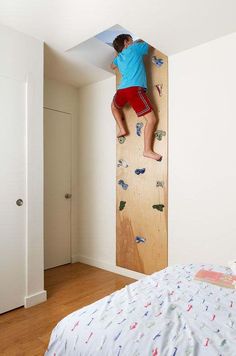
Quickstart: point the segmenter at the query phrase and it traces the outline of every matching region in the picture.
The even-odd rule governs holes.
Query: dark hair
[[[124,41],[127,40],[127,41],[131,38],[132,40],[132,36],[128,34],[121,34],[117,36],[113,42],[113,46],[115,50],[119,53],[123,50],[124,46]]]

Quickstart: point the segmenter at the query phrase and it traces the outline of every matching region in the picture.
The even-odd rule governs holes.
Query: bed
[[[223,356],[236,356],[236,290],[225,288],[192,279],[197,271],[203,268],[209,270],[232,274],[231,269],[223,266],[196,264],[189,265],[175,265],[141,279],[89,305],[70,314],[60,321],[53,329],[45,356],[60,356],[73,355],[88,356],[92,355],[101,356],[144,356],[148,355],[155,356],[188,356],[192,355]]]

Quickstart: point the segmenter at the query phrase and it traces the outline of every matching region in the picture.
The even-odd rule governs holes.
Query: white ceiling
[[[78,86],[104,79],[112,74],[97,67],[90,61],[86,62],[83,58],[70,56],[68,50],[111,27],[118,24],[145,40],[168,56],[236,31],[236,0],[121,0],[117,1],[109,0],[0,0],[0,23],[44,41],[45,45],[45,76]]]

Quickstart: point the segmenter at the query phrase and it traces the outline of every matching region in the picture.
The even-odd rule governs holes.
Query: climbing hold
[[[157,187],[162,187],[163,189],[164,185],[164,181],[157,181],[156,186]]]
[[[164,61],[162,58],[158,58],[155,56],[153,56],[152,59],[152,63],[154,63],[157,67],[161,67],[163,65]]]
[[[144,243],[146,240],[146,238],[138,236],[135,237],[135,242],[138,243]]]
[[[153,205],[152,208],[155,209],[156,209],[162,212],[164,207],[164,205],[162,204],[155,204],[157,205]]]
[[[163,84],[158,84],[154,86],[157,88],[157,89],[160,96],[161,97],[163,93]]]
[[[119,161],[118,159],[117,167],[121,167],[126,168],[128,167],[128,164],[125,160],[121,159]]]
[[[126,139],[125,136],[120,136],[118,139],[119,143],[122,144],[124,143]]]
[[[120,180],[119,179],[118,184],[122,186],[121,187],[125,190],[127,190],[128,186],[129,185],[125,183],[124,180]]]
[[[160,141],[161,141],[163,136],[166,136],[166,132],[162,130],[157,130],[154,134],[156,139]]]
[[[126,202],[127,201],[120,201],[119,211],[120,210],[121,211],[125,208]]]
[[[142,122],[138,122],[136,125],[136,134],[139,136],[141,136],[141,130],[143,126],[143,123]]]
[[[139,175],[140,174],[144,174],[146,169],[144,168],[140,169],[136,169],[135,171],[135,174]]]

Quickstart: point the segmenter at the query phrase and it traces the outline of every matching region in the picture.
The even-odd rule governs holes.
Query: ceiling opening
[[[67,55],[74,60],[83,60],[113,75],[113,72],[110,66],[114,56],[114,51],[112,43],[116,36],[123,33],[132,35],[134,41],[138,39],[137,35],[134,34],[121,26],[117,24],[113,26],[83,42],[66,51]]]

